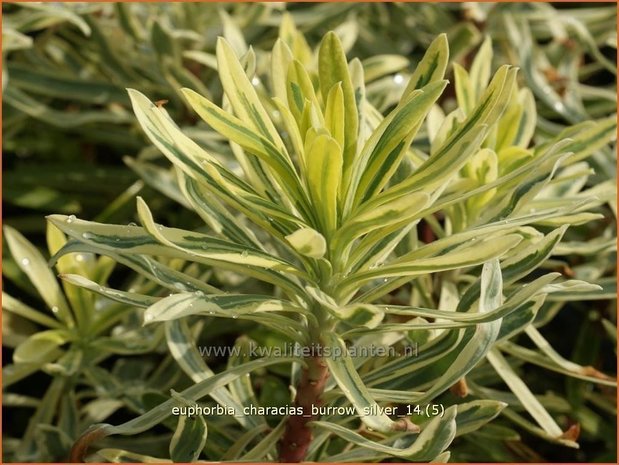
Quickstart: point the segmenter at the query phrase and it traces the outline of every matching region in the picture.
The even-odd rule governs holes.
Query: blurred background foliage
[[[187,228],[200,224],[199,218],[175,203],[185,204],[168,164],[144,137],[131,110],[125,88],[135,88],[161,102],[183,131],[216,155],[229,159],[231,152],[219,135],[197,120],[178,91],[186,86],[220,102],[222,91],[216,72],[215,41],[223,34],[238,54],[252,57],[246,67],[255,67],[255,86],[260,90],[268,56],[277,37],[289,33],[291,20],[307,39],[294,42],[295,52],[312,59],[312,50],[326,31],[336,30],[350,57],[360,57],[364,67],[368,100],[383,113],[394,106],[402,93],[405,82],[431,41],[440,33],[447,32],[452,60],[467,67],[486,35],[493,37],[493,66],[507,62],[521,67],[519,78],[535,95],[538,114],[535,138],[541,141],[576,123],[607,116],[616,111],[616,8],[615,4],[489,3],[376,3],[236,3],[98,3],[3,3],[3,223],[17,229],[41,250],[46,250],[45,215],[52,213],[74,214],[97,221],[124,223],[134,221],[134,198],[139,192],[165,223]],[[78,376],[53,358],[41,364],[42,371],[11,385],[4,397],[4,460],[61,460],[80,425],[102,420],[125,407],[138,411],[143,398],[132,394],[136,390],[167,389],[173,382],[173,360],[162,351],[147,351],[141,346],[133,349],[110,348],[112,356],[85,376],[91,385],[70,384],[67,396],[60,396],[64,384],[54,384],[46,391],[50,376]],[[616,461],[615,391],[592,391],[589,384],[527,365],[521,369],[534,392],[547,392],[547,402],[581,428],[581,450],[565,449],[542,441],[524,427],[514,433],[512,419],[501,418],[476,433],[457,438],[452,447],[453,461]],[[608,202],[605,219],[570,229],[566,239],[582,246],[584,252],[550,264],[568,276],[603,283],[604,292],[581,302],[550,301],[541,313],[550,321],[544,335],[564,357],[614,375],[616,355],[616,246],[616,202]],[[3,289],[38,310],[47,303],[15,263],[3,237]],[[576,191],[616,178],[616,146],[608,145],[587,160],[593,172]],[[41,329],[17,318],[3,319],[3,360],[11,360],[19,338]],[[277,404],[287,397],[287,386],[269,371],[263,376],[260,402]],[[42,395],[57,397],[39,429],[27,425],[31,409],[50,399]],[[242,329],[239,325],[231,337],[224,327],[211,328],[201,336],[233,341]],[[440,104],[445,113],[455,108],[455,93],[450,85]],[[156,455],[155,443],[131,438],[133,448]],[[89,273],[111,274],[104,263],[93,263]],[[94,392],[100,396],[98,405],[81,401]],[[483,372],[476,372],[473,383],[486,384]],[[248,327],[246,332],[258,341],[265,336]],[[416,143],[427,146],[422,129]],[[124,322],[133,332],[136,321]]]

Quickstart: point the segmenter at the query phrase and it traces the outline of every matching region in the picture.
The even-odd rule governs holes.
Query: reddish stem
[[[312,433],[308,423],[319,418],[312,414],[312,407],[320,405],[320,399],[329,375],[327,365],[323,358],[310,356],[307,360],[307,368],[303,369],[302,376],[297,389],[294,405],[302,408],[303,415],[291,415],[288,420],[284,434],[279,442],[279,462],[296,463],[304,460],[312,438]]]

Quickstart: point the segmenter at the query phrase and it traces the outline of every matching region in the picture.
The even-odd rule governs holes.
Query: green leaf
[[[451,386],[459,379],[469,373],[477,364],[492,348],[498,336],[501,325],[501,318],[491,322],[477,325],[468,338],[463,339],[467,342],[459,347],[456,358],[452,360],[448,368],[432,385],[423,395],[419,396],[417,403],[427,402]],[[503,300],[502,291],[502,278],[498,258],[483,265],[480,282],[482,287],[482,293],[480,297],[478,313],[486,313],[496,309],[501,305]]]
[[[193,462],[197,460],[207,440],[207,425],[202,415],[191,416],[179,415],[177,427],[171,439],[169,448],[170,456],[173,461],[182,463]]]
[[[49,269],[46,261],[37,249],[17,231],[9,226],[4,226],[5,237],[9,248],[19,267],[28,277],[54,315],[68,327],[73,327],[75,324],[69,305],[55,277]],[[66,221],[72,222],[72,217],[66,217]]]
[[[487,36],[480,47],[476,54],[470,69],[470,78],[473,95],[473,101],[476,102],[479,98],[488,84],[490,77],[493,54],[491,37]]]
[[[156,240],[164,245],[178,250],[188,254],[214,260],[259,267],[269,269],[274,269],[294,273],[298,271],[291,265],[284,265],[284,262],[263,252],[244,249],[238,245],[228,241],[218,240],[204,236],[200,238],[200,243],[190,247],[186,245],[195,240],[186,231],[170,228],[164,228],[156,224],[148,207],[142,198],[138,196],[137,202],[138,215],[143,224],[145,230]],[[234,253],[229,255],[222,253],[226,245]],[[222,247],[218,250],[210,244],[218,244]]]
[[[132,118],[128,112],[113,112],[100,110],[82,111],[76,114],[53,109],[40,101],[30,96],[16,87],[8,86],[3,93],[3,101],[8,105],[28,115],[32,118],[38,120],[55,127],[60,128],[65,130],[91,124],[104,124],[109,123],[114,125],[131,123]]]
[[[559,359],[555,356],[555,360],[534,350],[522,347],[509,341],[503,341],[501,344],[501,350],[507,354],[522,360],[527,363],[533,364],[569,377],[601,385],[608,386],[615,388],[618,386],[616,381],[600,372],[596,372],[587,367],[579,365],[564,359]],[[528,325],[525,331],[534,326]]]
[[[406,87],[403,95],[406,96],[411,93],[416,89],[420,89],[432,82],[443,79],[445,71],[447,67],[449,58],[449,46],[446,34],[442,33],[437,36],[428,47],[422,59],[417,66]]]
[[[291,50],[284,40],[278,38],[274,44],[271,56],[271,73],[273,96],[281,102],[287,102],[287,73],[293,58]]]
[[[343,163],[342,176],[344,183],[348,183],[356,154],[358,132],[359,128],[358,111],[347,61],[342,45],[337,35],[331,31],[326,34],[320,44],[318,55],[318,61],[320,88],[324,98],[326,99],[330,90],[341,82],[344,104],[344,128]]]
[[[457,429],[456,436],[464,435],[477,430],[498,416],[507,405],[503,402],[492,400],[478,400],[457,405],[457,410],[456,421]]]
[[[340,285],[340,292],[344,292],[353,286],[379,278],[386,280],[390,277],[398,278],[407,277],[412,277],[432,272],[476,265],[501,256],[521,242],[522,238],[519,234],[508,234],[501,237],[484,238],[470,242],[468,247],[458,247],[448,254],[439,256],[413,260],[406,255],[382,267],[356,273],[350,277],[343,280]]]
[[[174,171],[171,172],[167,169],[163,169],[153,164],[140,161],[124,156],[123,161],[144,180],[147,185],[157,190],[186,208],[191,209],[191,205],[187,200],[181,191],[174,175]]]
[[[334,316],[339,320],[353,326],[360,326],[372,330],[376,329],[383,319],[385,312],[379,307],[366,304],[355,304],[344,306],[338,305],[335,301],[318,289],[307,287],[305,291],[323,306]]]
[[[286,239],[292,246],[296,250],[302,255],[312,258],[318,259],[323,257],[326,251],[326,242],[324,237],[318,232],[310,228],[304,228],[296,231],[290,235],[286,236]]]
[[[342,180],[343,161],[341,148],[335,139],[325,134],[321,134],[311,140],[305,149],[305,170],[308,187],[314,207],[320,214],[325,231],[329,234],[336,228],[338,220],[337,195],[338,189]]]
[[[47,330],[35,334],[28,338],[16,348],[13,354],[13,359],[14,363],[36,363],[34,364],[46,363],[57,358],[63,353],[59,347],[68,342],[69,337],[65,330]]]
[[[456,433],[456,406],[446,409],[444,415],[435,417],[426,424],[419,435],[411,435],[413,440],[412,444],[402,447],[389,446],[372,441],[349,429],[337,424],[324,421],[317,421],[312,423],[317,427],[331,432],[351,443],[396,457],[400,457],[416,461],[427,461],[433,459],[447,448],[452,441]]]
[[[237,244],[208,236],[172,228],[165,228],[155,224],[149,219],[147,210],[143,207],[142,212],[151,232],[157,235],[158,241],[145,232],[143,228],[135,226],[107,225],[75,219],[67,223],[67,217],[60,215],[53,215],[47,218],[68,235],[82,242],[113,253],[122,250],[123,255],[143,255],[164,256],[199,262],[220,267],[248,275],[253,275],[260,279],[273,280],[285,288],[296,287],[291,280],[274,270],[287,271],[297,273],[297,269],[279,259],[260,251],[246,248]],[[174,287],[181,290],[188,288],[185,281],[179,281]],[[159,239],[166,242],[160,244]]]
[[[172,463],[172,460],[128,451],[115,448],[104,448],[97,451],[95,457],[100,457],[105,460],[114,463]]]
[[[159,108],[140,93],[130,89],[129,93],[134,111],[143,129],[149,138],[162,153],[173,163],[178,166],[189,176],[205,185],[211,193],[242,212],[259,225],[277,236],[280,231],[273,226],[268,218],[277,218],[284,224],[295,224],[301,226],[306,226],[303,222],[291,215],[281,206],[262,197],[250,186],[224,167],[212,156],[183,134],[181,130],[171,120],[163,108]]]
[[[268,435],[264,438],[253,448],[241,457],[240,460],[247,461],[256,461],[264,457],[268,457],[271,450],[274,449],[281,436],[283,435],[287,424],[286,418],[284,418],[277,426],[270,431]]]
[[[504,303],[495,309],[484,312],[470,312],[474,299],[478,298],[481,281],[477,281],[470,289],[477,289],[477,293],[467,291],[458,304],[456,311],[431,309],[419,307],[393,306],[382,306],[363,304],[364,308],[374,308],[388,314],[437,319],[434,323],[422,322],[414,322],[384,323],[379,327],[374,329],[372,333],[431,328],[460,328],[481,323],[488,323],[505,318],[509,318],[512,314],[523,311],[523,304],[530,300],[534,300],[539,295],[545,296],[548,291],[547,286],[558,277],[558,273],[550,273],[530,282],[511,294]],[[361,330],[351,330],[346,333],[348,335],[365,333]]]
[[[275,146],[278,150],[287,155],[284,145],[271,120],[258,97],[255,90],[228,42],[220,37],[217,42],[217,58],[219,75],[225,92],[235,112],[242,121],[264,137]]]
[[[112,289],[98,284],[79,275],[71,274],[63,274],[58,276],[65,281],[79,287],[90,290],[117,302],[136,307],[146,308],[155,303],[159,299],[147,295],[143,295],[135,292],[128,292]]]
[[[456,94],[459,109],[467,116],[473,109],[476,102],[473,87],[468,72],[463,67],[456,63],[453,64],[454,71]]]
[[[55,319],[48,316],[30,307],[2,291],[2,310],[8,312],[18,315],[29,320],[50,328],[57,329],[61,328],[64,326]]]
[[[74,313],[77,325],[84,328],[89,328],[93,319],[91,310],[94,305],[93,295],[84,291],[78,287],[68,286],[63,283],[64,293]],[[64,256],[55,262],[57,270],[61,273],[79,273],[88,276],[94,274],[96,263],[95,258],[93,254],[73,254]],[[46,237],[49,250],[51,254],[57,253],[67,242],[65,235],[52,224],[47,222]]]
[[[243,450],[251,443],[257,438],[270,429],[266,423],[264,424],[253,428],[241,435],[229,449],[225,453],[222,458],[225,461],[230,460],[234,460],[238,459],[241,455]],[[259,442],[260,446],[264,440]]]
[[[206,363],[196,347],[195,342],[187,324],[183,319],[166,322],[165,327],[166,338],[169,351],[183,371],[191,378],[194,383],[198,383],[215,375],[215,374]],[[226,387],[221,387],[216,389],[210,394],[213,399],[221,405],[225,407],[231,407],[238,411],[242,411],[242,406],[238,400],[232,395]],[[262,417],[239,415],[234,417],[243,427],[254,427],[263,423]]]
[[[61,24],[67,22],[77,27],[84,36],[90,36],[91,29],[85,20],[77,13],[73,9],[73,5],[52,5],[34,3],[21,6],[29,10],[26,18],[29,20],[24,24],[20,24],[20,30],[27,32],[34,31]]]
[[[195,210],[202,218],[217,234],[235,241],[235,242],[256,248],[262,248],[263,246],[257,239],[252,231],[244,225],[216,199],[209,195],[207,190],[202,185],[186,174],[182,172],[178,174],[181,178],[180,185],[183,194],[193,206]]]
[[[281,332],[293,340],[303,340],[306,335],[305,328],[297,321],[274,312],[288,311],[296,313],[303,312],[291,303],[285,302],[265,296],[256,295],[230,294],[206,296],[207,295],[179,293],[162,299],[147,309],[144,315],[145,324],[157,322],[174,320],[191,315],[209,315],[218,317],[256,321]]]
[[[27,427],[21,438],[19,446],[16,452],[16,456],[23,460],[33,460],[37,456],[38,444],[36,444],[36,433],[40,425],[51,423],[56,413],[60,399],[66,393],[67,387],[67,379],[63,377],[54,377],[42,398],[39,406],[34,413],[30,416]],[[7,386],[3,377],[3,387]]]
[[[151,258],[146,255],[141,254],[123,253],[118,253],[119,249],[115,249],[91,242],[84,243],[72,241],[66,244],[62,249],[58,251],[51,261],[53,261],[66,253],[81,252],[97,253],[125,265],[156,283],[161,285],[173,291],[183,290],[190,291],[200,291],[210,293],[221,293],[222,291],[186,273],[180,272]],[[123,294],[115,294],[120,297]]]
[[[344,244],[352,245],[353,240],[363,235],[377,230],[381,234],[385,234],[385,228],[392,225],[400,225],[411,221],[414,216],[429,204],[430,200],[429,196],[424,192],[415,192],[401,197],[385,203],[376,208],[362,207],[352,215],[348,221],[344,223],[335,235],[333,249],[338,250],[343,249]]]
[[[376,431],[385,432],[414,430],[415,426],[404,420],[393,421],[387,416],[383,414],[369,414],[377,409],[378,405],[368,391],[356,370],[343,340],[334,333],[330,333],[324,336],[327,338],[325,349],[329,349],[330,356],[325,358],[331,374],[342,391],[355,408],[364,424]]]
[[[471,152],[459,148],[472,143],[477,144],[478,138],[483,132],[483,128],[497,120],[507,104],[516,78],[516,70],[506,65],[500,68],[497,72],[475,108],[447,139],[441,145],[437,150],[413,175],[404,181],[386,190],[382,195],[383,201],[399,196],[410,191],[418,186],[421,181],[428,182],[434,182],[435,176],[441,173],[451,173],[451,162],[454,157],[463,163],[467,160],[461,155],[466,153],[467,157]],[[457,194],[461,196],[461,191]]]
[[[11,78],[11,84],[17,86],[21,89],[39,95],[65,99],[77,100],[95,104],[107,104],[114,102],[128,103],[127,97],[123,88],[111,83],[94,79],[75,79],[39,69],[35,69],[16,62],[9,64],[8,68]]]
[[[221,134],[238,144],[250,153],[258,157],[270,167],[277,175],[280,186],[300,202],[305,201],[299,179],[287,154],[268,139],[246,126],[243,121],[226,112],[195,92],[189,89],[182,89],[184,95],[191,106],[208,124]]]
[[[330,89],[326,98],[324,114],[325,120],[325,127],[331,136],[337,143],[341,147],[343,147],[345,142],[345,116],[344,97],[341,83],[338,83]]]
[[[616,139],[616,133],[617,121],[614,116],[594,121],[588,121],[570,127],[559,134],[556,138],[537,147],[536,152],[543,150],[550,144],[566,139],[572,139],[562,148],[566,152],[572,152],[571,156],[567,159],[571,163],[575,163],[588,157],[605,146],[610,142]]]
[[[544,430],[548,434],[558,439],[564,433],[540,402],[497,349],[493,349],[487,355],[488,360],[500,376],[520,401],[524,407]],[[570,441],[565,440],[566,444],[574,442]]]
[[[106,424],[94,425],[83,433],[78,443],[86,447],[93,440],[107,436],[117,434],[127,435],[140,433],[150,429],[172,415],[172,409],[177,403],[177,399],[169,399],[136,418],[117,426]],[[191,401],[196,401],[209,394],[214,390],[229,383],[238,377],[258,369],[277,364],[303,361],[293,357],[278,357],[276,358],[264,358],[249,362],[234,368],[229,369],[212,377],[195,384],[179,393],[182,397]]]
[[[448,81],[441,80],[429,84],[422,89],[413,92],[401,101],[399,105],[384,119],[363,147],[355,168],[353,182],[356,183],[354,192],[349,192],[349,196],[354,194],[354,201],[353,206],[357,206],[371,198],[383,188],[394,174],[401,160],[421,125],[430,108],[440,96]]]

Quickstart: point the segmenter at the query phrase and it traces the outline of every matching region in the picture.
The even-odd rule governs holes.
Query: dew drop
[[[51,311],[55,314],[58,313],[59,309],[57,305],[56,307],[55,305],[51,307]]]
[[[214,313],[214,311],[211,310],[207,312],[210,314],[211,315],[215,314]]]
[[[27,258],[22,258],[21,263],[24,266],[29,266],[30,264],[30,260]]]
[[[259,85],[261,81],[260,80],[257,76],[254,76],[251,81],[252,83],[252,85],[257,86]]]
[[[145,322],[152,321],[154,318],[153,314],[147,313],[144,316],[144,320]]]
[[[93,234],[88,232],[84,232],[83,234],[82,232],[82,238],[87,240],[95,238]]]
[[[204,296],[204,293],[202,291],[198,290],[199,291],[195,291],[194,294],[194,295],[199,297]]]
[[[134,222],[130,222],[128,225],[128,226],[135,227],[138,225]]]
[[[75,215],[71,215],[66,218],[66,223],[70,224],[71,223],[76,220],[76,216]]]
[[[402,84],[404,82],[404,78],[402,74],[398,73],[393,76],[393,82],[398,85]]]
[[[383,282],[387,282],[388,280],[388,278],[384,278],[383,281]]]
[[[181,291],[185,291],[186,289],[185,285],[183,283],[177,282],[178,283],[174,283],[174,287],[179,290]]]
[[[243,257],[247,257],[249,255],[248,250],[244,250],[241,255]]]
[[[233,315],[232,318],[234,319],[238,319],[238,315]]]
[[[81,262],[85,261],[85,259],[84,255],[80,254],[79,254],[77,255],[76,255],[75,259],[77,260],[75,261]]]

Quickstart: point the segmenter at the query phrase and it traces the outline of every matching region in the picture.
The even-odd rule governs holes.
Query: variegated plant
[[[137,210],[141,225],[106,225],[53,214],[48,220],[73,239],[59,254],[85,252],[114,256],[172,291],[170,295],[112,292],[78,277],[68,279],[130,305],[144,308],[144,324],[164,326],[169,348],[182,370],[196,383],[122,425],[97,424],[87,431],[74,446],[73,460],[82,458],[91,444],[107,436],[139,434],[171,419],[172,409],[210,396],[216,403],[239,411],[255,398],[250,376],[256,370],[283,364],[289,368],[290,401],[307,415],[287,415],[270,431],[264,417],[238,416],[216,423],[217,434],[231,440],[229,451],[219,457],[204,453],[209,422],[203,417],[180,417],[169,446],[172,460],[377,461],[390,456],[413,461],[448,460],[451,441],[480,427],[500,414],[550,441],[577,448],[575,429],[557,422],[542,399],[531,392],[518,374],[519,357],[581,380],[613,387],[615,382],[595,370],[566,361],[551,348],[537,327],[553,316],[539,310],[555,294],[567,299],[598,292],[600,287],[546,270],[549,256],[575,251],[560,240],[568,227],[599,219],[598,208],[615,197],[612,183],[583,191],[570,189],[570,181],[588,176],[587,157],[614,138],[614,118],[578,124],[552,139],[531,141],[535,130],[535,103],[528,89],[517,88],[517,69],[505,64],[491,76],[491,42],[486,40],[470,70],[454,66],[457,108],[445,115],[441,108],[449,57],[446,36],[437,36],[410,77],[396,106],[384,116],[365,99],[364,68],[358,58],[348,62],[337,34],[327,33],[314,56],[297,31],[273,47],[270,76],[256,76],[252,50],[239,58],[224,38],[217,43],[217,68],[225,94],[221,106],[187,88],[182,93],[204,122],[228,140],[235,163],[209,152],[185,135],[161,107],[136,90],[129,91],[135,114],[148,138],[174,165],[182,195],[205,223],[204,231],[188,231],[159,224],[144,200],[138,197]],[[321,349],[301,358],[296,353],[253,360],[232,357],[227,369],[215,374],[202,358],[195,342],[201,328],[220,318],[252,322],[296,345]],[[353,357],[357,349],[384,346],[401,350],[418,343],[418,356]],[[150,263],[185,262],[173,279],[134,264],[147,258]],[[357,415],[312,415],[311,406],[352,406]],[[388,416],[376,407],[396,404],[414,407],[401,417]],[[499,376],[514,394],[499,394],[481,380]],[[529,335],[539,350],[527,349],[512,342],[521,332]],[[220,274],[237,280],[236,292],[216,286]],[[98,457],[137,457],[128,452],[108,449]],[[424,125],[429,139],[419,145],[414,138]],[[246,348],[251,342],[242,337],[237,344]],[[473,400],[465,403],[457,397],[469,394]]]
[[[3,438],[4,460],[10,462],[52,462],[66,459],[76,437],[94,421],[102,421],[123,408],[134,409],[141,401],[142,391],[136,388],[135,378],[119,374],[134,362],[128,358],[157,352],[164,337],[163,328],[142,327],[134,306],[111,301],[97,286],[98,295],[75,285],[73,279],[81,285],[92,281],[104,282],[121,260],[84,253],[67,255],[59,259],[55,267],[66,280],[61,285],[48,266],[47,260],[30,241],[13,228],[5,225],[4,232],[8,247],[3,260],[4,289],[2,293],[3,327],[3,347],[14,349],[12,360],[4,365],[2,371],[3,406],[9,419],[18,416],[19,408],[28,410],[28,424],[20,438],[6,432]],[[139,362],[144,374],[149,373],[149,378],[139,380],[145,390],[169,381],[173,384],[176,377],[172,357],[166,357],[156,371],[144,361]],[[49,251],[52,255],[66,244],[67,238],[54,226],[48,223],[47,240]],[[155,289],[157,284],[134,274],[130,278],[131,288],[145,292]],[[40,400],[22,388],[27,383],[40,385],[44,388]],[[174,270],[155,265],[151,270],[174,275]],[[26,292],[30,294],[28,300],[17,297]],[[19,294],[16,289],[30,290]]]

